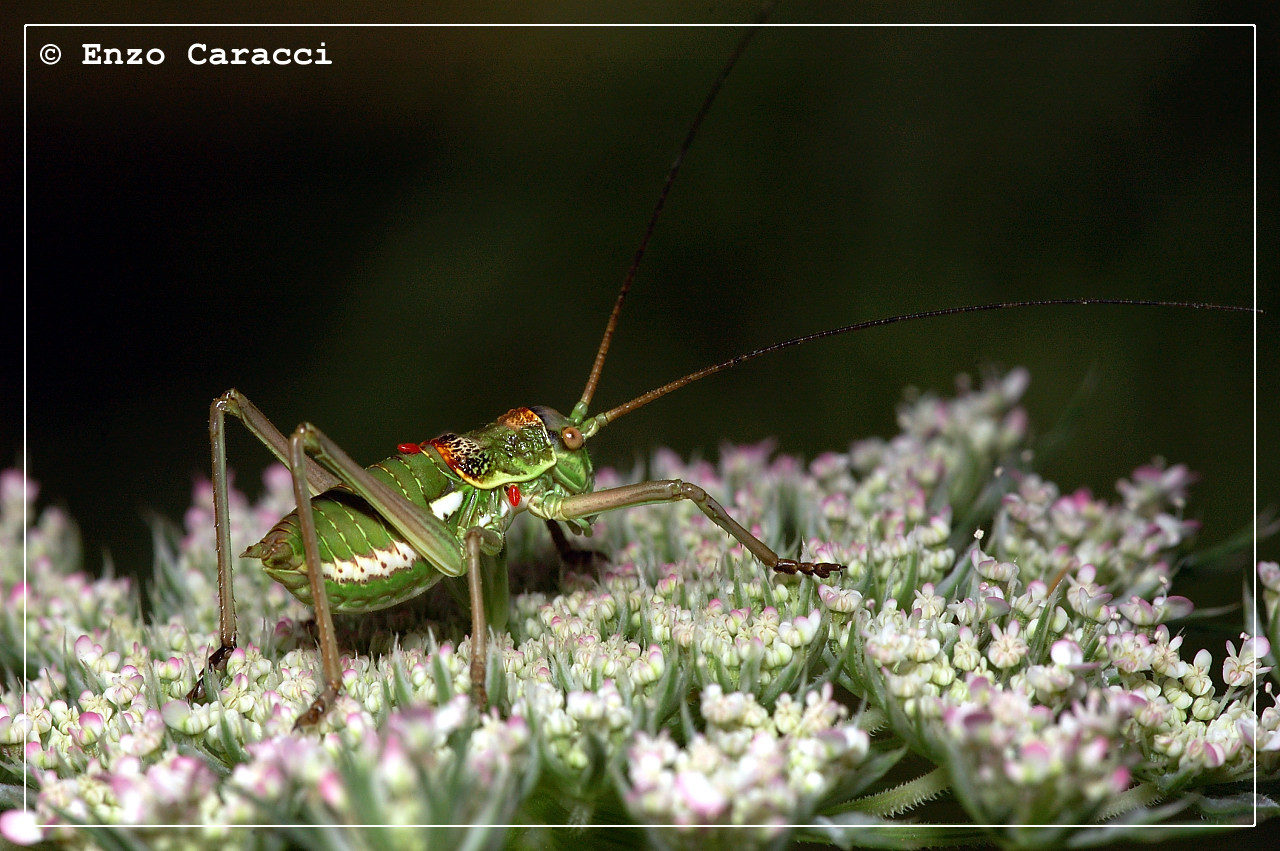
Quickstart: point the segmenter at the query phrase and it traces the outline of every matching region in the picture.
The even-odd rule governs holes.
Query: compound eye
[[[583,436],[580,430],[573,426],[567,426],[560,433],[561,440],[567,449],[574,451],[581,449],[585,441]]]

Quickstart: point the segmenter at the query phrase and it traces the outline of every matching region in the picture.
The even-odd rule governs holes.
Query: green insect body
[[[551,408],[514,408],[489,425],[461,435],[447,434],[419,444],[401,444],[398,454],[366,468],[370,475],[397,491],[418,508],[429,511],[447,526],[461,549],[466,530],[479,526],[503,535],[518,515],[526,510],[538,517],[548,494],[559,497],[591,491],[594,473],[586,451],[566,448],[559,434],[569,421]],[[443,578],[462,574],[454,565],[438,563],[417,553],[389,522],[346,486],[340,485],[311,499],[324,583],[332,611],[359,614],[387,608],[419,595]],[[305,604],[313,604],[299,518],[296,510],[279,521],[260,541],[247,549],[242,556],[261,560],[264,571]],[[590,530],[586,521],[568,521],[581,533]],[[494,570],[506,570],[499,556]]]

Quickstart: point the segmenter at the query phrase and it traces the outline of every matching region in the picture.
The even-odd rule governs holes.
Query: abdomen
[[[432,563],[418,555],[397,532],[360,497],[339,487],[312,498],[322,572],[333,612],[360,613],[385,608],[419,595],[444,576]],[[313,604],[306,566],[297,511],[285,516],[259,542],[244,552],[244,557],[260,559],[264,570],[303,603]],[[428,502],[448,493],[457,484],[441,472],[427,455],[395,456],[367,469],[371,475],[405,495],[414,504],[428,511]]]

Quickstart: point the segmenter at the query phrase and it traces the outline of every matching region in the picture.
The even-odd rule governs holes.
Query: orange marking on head
[[[438,438],[433,438],[426,442],[437,451],[448,466],[456,471],[458,468],[458,463],[447,441],[443,441]]]
[[[515,430],[521,429],[537,423],[541,423],[541,421],[533,411],[526,407],[519,407],[510,410],[499,418],[499,422],[503,425]]]
[[[427,443],[436,450],[449,468],[465,481],[478,487],[486,487],[485,480],[490,473],[490,464],[486,455],[482,448],[472,440],[464,436],[448,433],[432,439]]]

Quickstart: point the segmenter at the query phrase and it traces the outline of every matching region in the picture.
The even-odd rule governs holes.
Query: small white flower
[[[819,596],[824,605],[833,612],[846,614],[861,608],[863,603],[862,595],[858,591],[851,589],[842,589],[823,584],[818,587]]]
[[[1202,648],[1197,653],[1191,666],[1182,677],[1182,682],[1188,693],[1197,697],[1209,694],[1213,691],[1213,684],[1208,672],[1212,662],[1212,656],[1207,649]]]
[[[1260,561],[1257,567],[1257,573],[1259,580],[1265,589],[1270,592],[1280,594],[1280,563],[1272,561]]]
[[[1108,635],[1106,641],[1107,654],[1119,670],[1128,673],[1147,670],[1151,668],[1153,654],[1149,638],[1143,633],[1124,632],[1117,635]]]
[[[1223,663],[1222,676],[1228,686],[1236,687],[1250,685],[1255,678],[1269,671],[1271,667],[1260,665],[1260,658],[1269,652],[1270,645],[1267,639],[1259,636],[1253,637],[1242,636],[1243,640],[1238,655],[1233,642],[1227,641],[1228,654]]]
[[[975,571],[978,575],[990,581],[1002,584],[1008,583],[1018,575],[1018,566],[1010,562],[999,562],[993,558],[980,559],[977,554],[981,551],[975,550],[973,559]]]
[[[952,649],[952,664],[959,670],[968,672],[977,670],[982,661],[982,657],[975,638],[971,630],[967,626],[961,628],[956,644]]]
[[[1020,636],[1021,624],[1015,620],[1009,624],[1008,629],[1002,629],[996,624],[990,624],[992,640],[987,650],[987,657],[995,667],[1002,669],[1008,669],[1020,663],[1029,649],[1026,640]]]
[[[935,592],[934,583],[927,583],[915,592],[915,597],[912,608],[914,612],[919,612],[919,616],[925,620],[932,620],[941,616],[946,610],[947,600]]]

